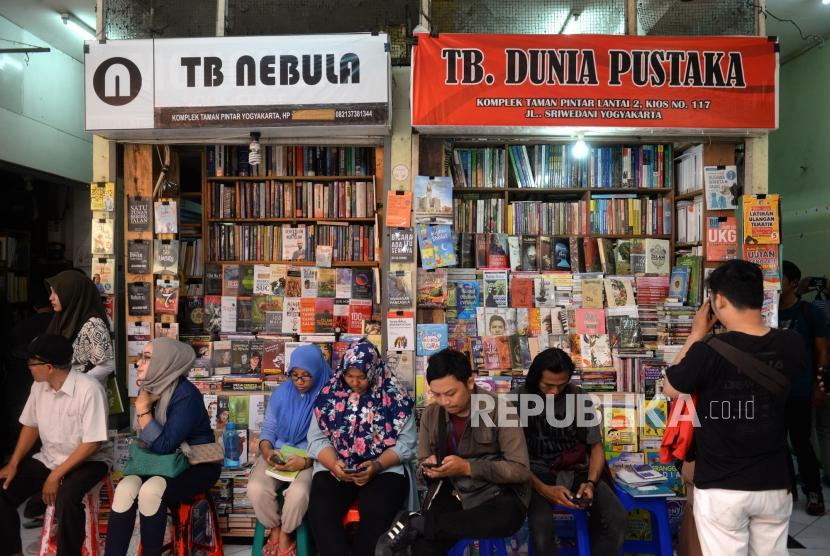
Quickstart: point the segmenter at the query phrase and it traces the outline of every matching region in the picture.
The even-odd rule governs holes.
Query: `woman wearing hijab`
[[[308,507],[312,476],[312,459],[295,455],[285,457],[279,453],[283,445],[306,450],[308,429],[313,415],[314,403],[323,386],[329,382],[332,372],[318,345],[307,345],[298,348],[292,353],[287,373],[290,380],[282,385],[271,395],[260,435],[260,455],[249,477],[247,493],[259,521],[267,528],[271,529],[270,537],[263,550],[264,556],[296,556],[296,544],[292,539],[292,534],[300,525]],[[265,473],[269,463],[279,470],[299,473],[285,490],[283,508],[277,508],[276,493],[285,483]],[[277,463],[281,458],[285,463]]]
[[[405,503],[410,486],[401,462],[408,462],[414,456],[416,445],[415,423],[412,414],[413,400],[385,364],[374,345],[364,338],[350,345],[343,358],[337,371],[316,400],[313,419],[308,434],[308,455],[315,459],[308,514],[316,545],[321,556],[373,556],[377,540],[388,528]],[[346,513],[356,500],[361,515],[351,552],[341,523]]]
[[[101,295],[92,280],[78,270],[66,270],[45,281],[51,293],[49,298],[54,313],[46,333],[61,335],[69,339],[73,346],[73,354],[72,369],[89,374],[103,383],[114,370],[114,353],[107,314],[101,301]]]
[[[186,377],[195,359],[195,353],[190,346],[169,338],[159,338],[146,345],[137,364],[140,392],[135,402],[138,435],[145,448],[156,454],[171,454],[180,448],[187,453],[191,447],[215,442],[201,392]],[[141,544],[143,556],[160,556],[167,520],[167,509],[207,491],[216,483],[221,471],[221,463],[204,463],[191,466],[175,478],[127,476],[122,479],[115,491],[111,508],[105,555],[110,556],[122,556],[127,553],[135,522],[136,510],[140,515]]]

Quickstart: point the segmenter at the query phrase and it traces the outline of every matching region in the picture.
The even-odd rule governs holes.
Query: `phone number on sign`
[[[360,110],[335,110],[335,117],[338,119],[371,118],[373,117],[373,110],[365,109]]]

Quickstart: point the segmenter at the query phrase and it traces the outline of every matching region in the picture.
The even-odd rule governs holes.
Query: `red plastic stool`
[[[163,551],[172,551],[173,556],[190,556],[196,550],[207,556],[223,556],[222,540],[219,530],[216,510],[210,494],[203,493],[198,495],[192,500],[179,504],[178,509],[171,508],[172,524],[173,530],[172,541],[163,546]],[[200,525],[204,522],[204,528],[194,529],[194,523]],[[139,545],[138,556],[143,553]]]
[[[99,536],[99,514],[101,506],[101,489],[106,488],[109,505],[113,497],[113,487],[108,473],[98,484],[84,496],[83,503],[86,511],[85,528],[85,540],[81,551],[82,556],[98,556],[103,553],[101,542]],[[57,541],[56,534],[58,525],[55,521],[55,505],[48,505],[44,515],[44,521],[39,542],[38,556],[54,556],[57,552]]]

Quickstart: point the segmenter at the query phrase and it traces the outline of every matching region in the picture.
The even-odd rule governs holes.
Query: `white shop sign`
[[[175,39],[87,42],[85,60],[86,130],[98,132],[109,130],[179,130],[199,128],[242,128],[316,126],[389,126],[389,84],[390,62],[385,33],[324,35]]]

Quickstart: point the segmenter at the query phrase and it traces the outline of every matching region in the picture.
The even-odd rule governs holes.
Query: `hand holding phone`
[[[438,463],[425,462],[421,464],[422,467],[426,469],[434,469],[442,466],[440,465],[442,464]]]
[[[270,458],[270,462],[277,465],[284,465],[287,463],[286,461],[278,451],[275,451]]]
[[[344,469],[343,467],[343,472],[347,474],[355,474],[360,472],[364,469],[360,468],[354,467],[345,467]]]
[[[585,497],[572,497],[571,502],[575,505],[584,508],[590,507],[594,499]]]

